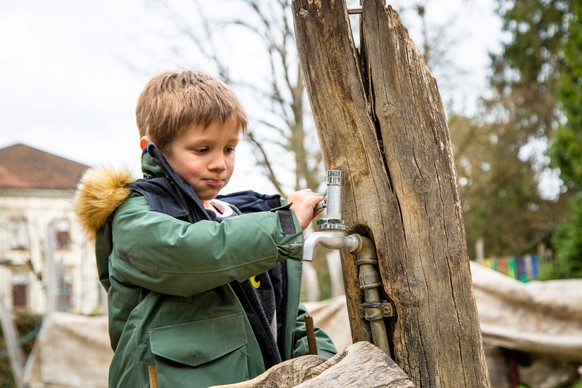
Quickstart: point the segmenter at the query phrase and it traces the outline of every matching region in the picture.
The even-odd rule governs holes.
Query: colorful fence
[[[540,266],[544,263],[540,263],[536,254],[517,257],[510,257],[488,258],[483,259],[482,264],[497,271],[506,275],[511,278],[525,282],[536,279],[538,277]]]

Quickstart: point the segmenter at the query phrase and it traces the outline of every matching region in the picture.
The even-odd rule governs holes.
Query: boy
[[[164,73],[152,79],[139,97],[136,113],[141,138],[143,179],[134,182],[129,173],[103,169],[88,170],[80,184],[76,201],[76,212],[83,227],[96,242],[96,255],[100,281],[108,292],[109,332],[114,355],[110,370],[109,385],[119,387],[200,387],[238,382],[252,378],[281,361],[308,353],[303,308],[299,302],[301,276],[302,232],[314,217],[314,207],[323,197],[307,189],[288,195],[289,204],[282,203],[279,196],[260,195],[251,191],[216,198],[230,178],[234,168],[234,154],[240,135],[246,128],[246,114],[232,90],[225,84],[201,72],[184,71]],[[325,332],[315,329],[320,356],[329,357],[336,351]]]

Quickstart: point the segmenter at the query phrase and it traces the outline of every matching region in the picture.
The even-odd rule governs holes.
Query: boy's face
[[[206,128],[195,125],[189,126],[181,135],[174,139],[166,158],[176,173],[192,187],[205,206],[218,195],[219,191],[227,184],[234,170],[235,150],[239,140],[240,130],[235,121],[232,117],[223,124],[218,122],[212,123]]]

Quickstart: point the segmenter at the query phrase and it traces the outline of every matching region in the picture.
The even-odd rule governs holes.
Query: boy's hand
[[[314,209],[317,204],[325,198],[323,196],[308,189],[305,189],[291,194],[287,197],[288,202],[292,202],[290,209],[294,211],[303,230],[307,228],[314,217],[318,215],[322,210],[315,211]]]

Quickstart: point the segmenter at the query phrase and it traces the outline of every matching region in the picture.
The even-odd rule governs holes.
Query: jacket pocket
[[[233,383],[249,379],[247,356],[247,337],[242,313],[238,313],[210,319],[179,324],[156,328],[150,330],[150,346],[155,360],[158,383],[159,388],[183,386],[206,387],[212,385]]]

